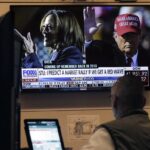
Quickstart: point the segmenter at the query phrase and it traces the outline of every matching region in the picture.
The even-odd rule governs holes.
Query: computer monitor
[[[32,150],[64,150],[64,146],[61,132],[58,120],[56,119],[25,119],[24,121],[25,125],[25,129],[27,137],[27,141],[29,145],[29,149]]]

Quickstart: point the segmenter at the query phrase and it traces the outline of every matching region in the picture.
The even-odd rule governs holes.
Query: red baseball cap
[[[118,16],[117,16],[115,20],[114,29],[115,32],[117,32],[117,34],[121,36],[122,35],[129,32],[140,33],[141,31],[140,22],[139,17],[133,14],[123,14]]]

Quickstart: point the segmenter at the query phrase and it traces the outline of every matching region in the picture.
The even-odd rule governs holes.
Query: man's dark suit
[[[86,45],[85,50],[86,48],[86,62],[89,64],[96,64],[100,67],[112,67],[114,66],[119,67],[126,66],[126,64],[125,55],[118,49],[116,45],[115,46],[104,41],[96,40],[97,41],[93,41]],[[140,48],[138,50],[138,56],[137,58],[138,66],[149,66],[150,68],[150,56],[148,52]]]

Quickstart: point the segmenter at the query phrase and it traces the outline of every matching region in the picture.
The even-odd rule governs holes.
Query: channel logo
[[[37,70],[22,70],[22,73],[23,77],[37,77],[38,73],[37,74]]]

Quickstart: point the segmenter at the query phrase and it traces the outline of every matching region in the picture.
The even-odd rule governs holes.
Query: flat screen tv
[[[37,5],[14,5],[10,7],[14,14],[14,29],[15,35],[17,35],[24,44],[22,45],[21,62],[21,83],[22,91],[40,90],[51,91],[88,91],[109,89],[117,79],[119,77],[126,75],[131,75],[140,76],[146,88],[149,87],[150,48],[150,5],[145,5],[141,6],[137,5],[133,6],[108,5],[82,4],[81,5],[72,3],[65,6],[60,4],[39,6]],[[132,57],[132,62],[130,66],[126,66],[127,56]],[[115,19],[118,15],[123,15],[119,18]]]

